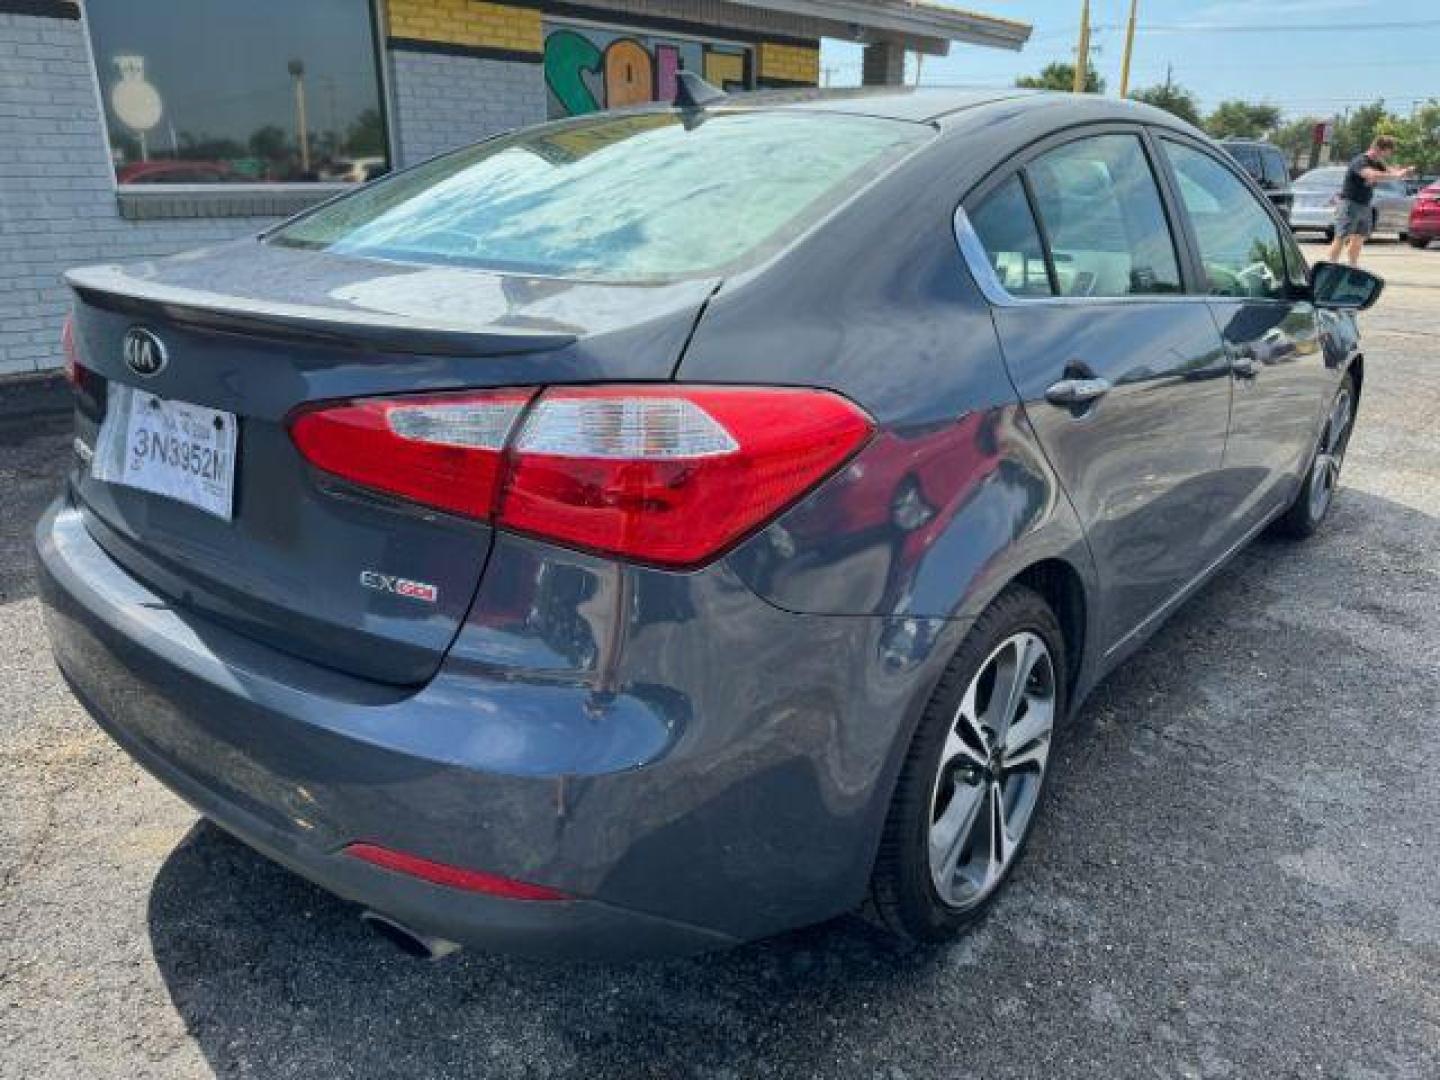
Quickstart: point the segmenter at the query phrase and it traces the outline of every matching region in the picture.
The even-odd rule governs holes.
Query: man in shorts
[[[1362,247],[1374,228],[1375,213],[1372,205],[1375,184],[1382,179],[1401,179],[1414,175],[1413,167],[1391,168],[1387,163],[1397,144],[1390,136],[1378,135],[1366,152],[1355,157],[1349,164],[1344,179],[1334,221],[1334,238],[1327,256],[1329,261],[1338,263],[1343,248],[1350,265],[1358,266]]]

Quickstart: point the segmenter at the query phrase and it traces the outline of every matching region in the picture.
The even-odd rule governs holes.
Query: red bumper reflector
[[[570,899],[565,894],[549,888],[479,871],[457,867],[368,843],[353,843],[343,849],[345,854],[378,866],[435,884],[467,891],[481,893],[505,899],[531,901],[552,901]]]

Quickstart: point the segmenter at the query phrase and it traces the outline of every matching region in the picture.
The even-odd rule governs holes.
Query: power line
[[[1208,24],[1200,23],[1139,26],[1136,31],[1162,33],[1249,33],[1336,32],[1350,33],[1401,29],[1413,30],[1425,27],[1440,27],[1440,19],[1358,23],[1302,24]]]
[[[1419,20],[1358,23],[1266,24],[1209,24],[1205,23],[1137,24],[1136,32],[1161,34],[1188,33],[1198,34],[1303,32],[1310,33],[1352,33],[1393,30],[1413,30],[1430,27],[1440,27],[1440,19],[1421,19]],[[1050,31],[1030,37],[1030,43],[1048,40],[1073,37],[1079,30],[1078,24],[1059,30]],[[1122,25],[1097,23],[1091,26],[1091,34],[1120,32],[1126,28]]]

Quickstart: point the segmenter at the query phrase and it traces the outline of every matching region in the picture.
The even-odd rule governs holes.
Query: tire
[[[1422,250],[1427,248],[1430,242],[1430,238],[1426,237],[1419,237],[1413,234],[1409,234],[1406,238],[1407,242],[1411,247]]]
[[[1291,505],[1275,523],[1274,532],[1293,539],[1302,540],[1314,535],[1327,516],[1333,503],[1355,416],[1355,387],[1353,376],[1347,372],[1335,396],[1300,489]]]
[[[1054,730],[1067,713],[1066,646],[1056,615],[1040,596],[1029,588],[1013,584],[979,617],[947,667],[931,697],[909,747],[887,817],[865,909],[867,915],[901,937],[921,942],[948,939],[984,916],[1023,853],[1043,802]],[[1009,696],[1017,670],[1023,677],[1011,724],[999,704]],[[948,854],[932,864],[932,845]]]
[[[1324,239],[1326,243],[1332,243],[1335,238],[1335,230],[1332,228],[1326,228],[1323,233]]]

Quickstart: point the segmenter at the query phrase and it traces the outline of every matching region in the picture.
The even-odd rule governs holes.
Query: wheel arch
[[[1047,558],[1032,564],[1014,576],[1008,584],[1018,584],[1028,587],[1041,596],[1055,613],[1065,639],[1066,669],[1066,701],[1072,701],[1083,669],[1088,639],[1090,607],[1084,579],[1078,569],[1062,558]]]

